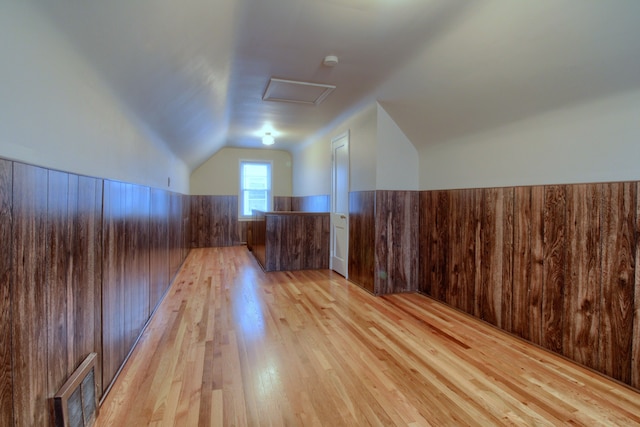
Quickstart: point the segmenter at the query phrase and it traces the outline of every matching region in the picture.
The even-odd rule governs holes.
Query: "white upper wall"
[[[573,183],[580,183],[640,180],[640,90],[568,108],[552,111],[498,128],[432,146],[426,146],[420,150],[420,190]]]
[[[189,193],[189,171],[186,165],[177,158],[127,114],[125,109],[108,90],[101,79],[46,20],[26,2],[3,2],[0,18],[1,37],[0,44],[0,157],[73,173],[123,181],[185,193]],[[168,177],[172,183],[168,188]]]
[[[292,161],[290,153],[285,151],[269,149],[251,149],[223,148],[194,171],[190,180],[191,195],[239,195],[239,180],[240,174],[239,165],[241,160],[272,161],[272,195],[287,197],[292,195]]]
[[[350,191],[367,191],[376,189],[377,148],[377,105],[375,103],[356,114],[354,118],[349,120],[332,134],[333,137],[337,136],[348,129],[350,130],[349,142],[350,146]]]
[[[419,182],[419,159],[417,150],[385,110],[378,103],[377,112],[377,157],[376,180],[376,189],[383,190],[418,190]]]
[[[330,194],[331,182],[331,140],[349,131],[350,167],[350,191],[359,191],[374,190],[376,183],[377,119],[376,104],[373,103],[361,109],[339,124],[298,151],[293,153],[293,196],[302,196]]]
[[[321,138],[301,149],[293,153],[293,196],[304,196],[325,195],[330,194],[331,182],[331,152],[330,141],[325,138]]]

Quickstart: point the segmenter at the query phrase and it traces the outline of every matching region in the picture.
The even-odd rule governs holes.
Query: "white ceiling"
[[[274,148],[293,150],[317,132],[321,132],[364,100],[378,100],[417,147],[500,125],[546,111],[640,87],[640,1],[634,0],[261,0],[131,0],[92,1],[62,0],[37,2],[51,20],[94,67],[134,116],[155,132],[175,154],[193,168],[224,146],[260,147],[260,135],[267,127],[276,137]],[[334,84],[338,88],[319,106],[262,101],[262,96],[271,77]],[[329,54],[338,55],[340,62],[334,69],[322,66],[322,58]]]

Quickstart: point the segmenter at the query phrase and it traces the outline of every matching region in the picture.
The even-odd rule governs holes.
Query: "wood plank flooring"
[[[418,294],[402,294],[376,298],[328,270],[264,273],[244,246],[193,250],[101,408],[97,426],[335,426],[390,425],[425,426],[462,425],[477,426],[500,425],[640,425],[640,397],[639,393]]]

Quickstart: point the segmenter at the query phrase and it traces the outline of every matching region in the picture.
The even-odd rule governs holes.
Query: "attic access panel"
[[[318,105],[337,87],[333,85],[282,79],[272,77],[269,82],[262,99],[266,101],[290,102],[311,105]]]

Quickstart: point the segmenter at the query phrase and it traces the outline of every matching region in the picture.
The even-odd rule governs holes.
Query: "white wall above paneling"
[[[436,145],[423,147],[420,151],[420,190],[489,187],[567,183],[578,183],[640,180],[640,91],[608,98],[570,108],[556,110],[486,132],[482,132]]]
[[[377,106],[377,157],[376,180],[376,189],[383,190],[418,190],[419,178],[419,159],[417,150],[381,105]]]
[[[141,125],[113,95],[100,78],[53,27],[27,2],[4,2],[1,8],[0,23],[3,35],[0,39],[0,64],[2,71],[0,78],[0,156],[23,162],[85,175],[124,181],[185,193],[189,191],[189,172],[187,166],[156,138],[152,130]],[[172,184],[168,188],[168,177]]]

